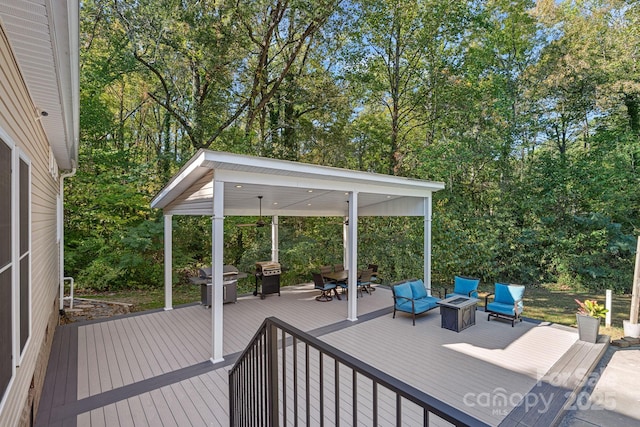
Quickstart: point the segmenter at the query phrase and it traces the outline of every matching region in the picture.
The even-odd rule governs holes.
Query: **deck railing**
[[[393,377],[274,317],[266,319],[229,373],[230,426],[281,426],[336,425],[355,426],[359,423],[367,425],[429,425],[430,417],[438,417],[458,426],[473,425],[483,427],[485,423]]]

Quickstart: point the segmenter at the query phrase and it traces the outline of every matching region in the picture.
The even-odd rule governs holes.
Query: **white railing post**
[[[164,277],[165,305],[164,310],[172,310],[172,237],[172,215],[164,215]]]
[[[605,317],[605,326],[610,328],[611,324],[611,318],[612,312],[611,314],[612,304],[612,290],[608,289],[607,291],[606,289],[606,309],[608,310]]]

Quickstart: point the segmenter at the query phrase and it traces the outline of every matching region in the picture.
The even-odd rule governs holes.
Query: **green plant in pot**
[[[576,316],[580,340],[592,343],[597,341],[600,323],[600,319],[605,317],[608,310],[604,306],[599,304],[596,300],[587,300],[581,301],[575,298],[575,300],[579,307]]]

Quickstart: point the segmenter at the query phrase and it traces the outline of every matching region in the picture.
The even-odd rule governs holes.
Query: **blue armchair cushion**
[[[513,316],[517,314],[521,314],[523,310],[521,303],[518,306],[518,313],[515,313],[514,307],[514,303],[508,304],[502,303],[493,301],[495,302],[487,304],[487,311],[495,312],[510,316]]]
[[[436,307],[438,299],[434,297],[429,297],[427,296],[415,301],[415,310],[416,314],[418,314],[429,310]]]
[[[522,313],[523,309],[523,300],[522,302],[525,286],[511,286],[507,284],[497,283],[495,285],[495,292],[494,301],[486,305],[486,311],[495,312],[510,316],[518,315]]]
[[[518,305],[521,309],[522,305],[522,300],[524,292],[524,286],[510,286],[506,284],[496,283],[495,286],[495,294],[494,301],[500,303],[513,305],[515,301],[519,301]]]
[[[422,280],[418,280],[416,281],[410,282],[410,285],[414,300],[415,299],[419,299],[423,298],[428,297],[428,295],[426,289]]]
[[[412,299],[412,292],[411,287],[409,283],[405,283],[394,286],[394,290],[396,297],[410,299]]]
[[[479,279],[466,278],[458,276],[454,276],[454,287],[453,294],[446,295],[448,297],[454,294],[459,294],[476,298],[478,297],[477,289],[479,284]]]
[[[411,313],[419,314],[429,310],[436,307],[438,299],[433,297],[425,297],[418,300],[414,300],[412,306],[412,301],[408,300],[399,300],[395,305],[396,310]]]

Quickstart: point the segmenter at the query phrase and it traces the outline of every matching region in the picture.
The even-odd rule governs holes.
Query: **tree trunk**
[[[627,113],[629,117],[629,122],[632,132],[637,135],[640,135],[640,101],[637,95],[633,94],[624,94],[624,102],[627,109]]]
[[[637,324],[639,315],[640,305],[640,234],[637,239],[637,246],[635,266],[631,305],[630,312],[630,324]]]

